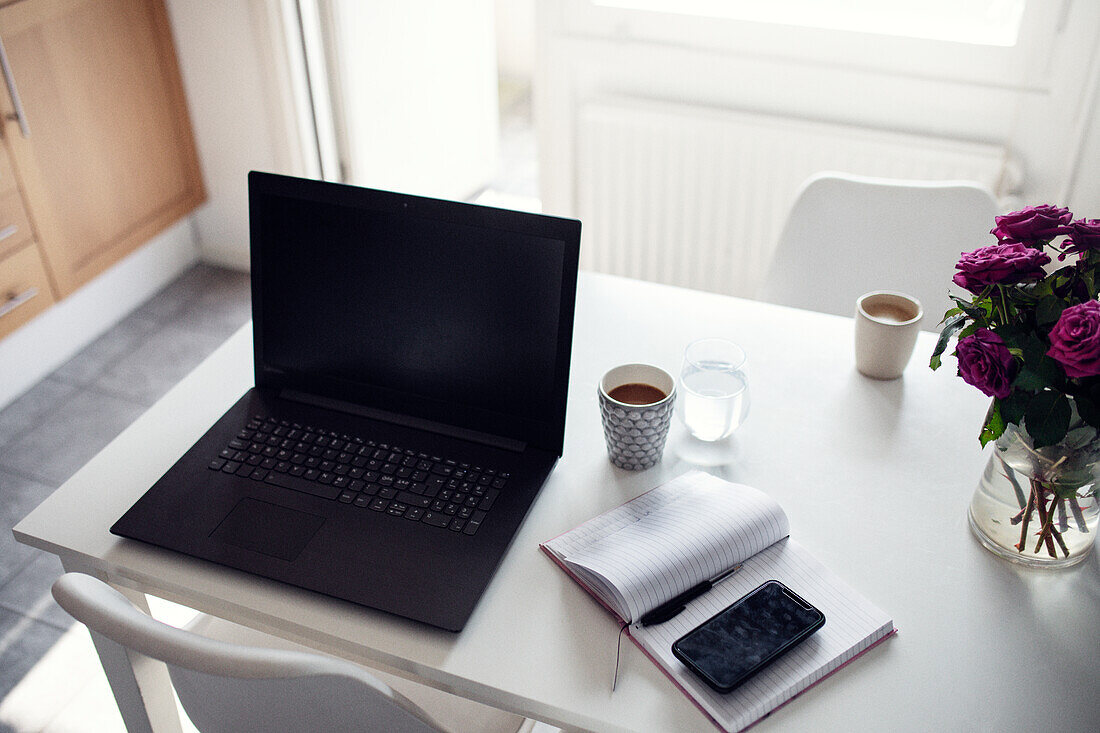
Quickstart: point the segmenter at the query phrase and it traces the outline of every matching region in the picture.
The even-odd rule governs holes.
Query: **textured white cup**
[[[643,364],[625,364],[609,370],[599,382],[598,394],[605,439],[610,460],[617,466],[629,470],[641,470],[651,467],[660,461],[665,446],[676,396],[676,387],[674,378],[659,367]],[[610,397],[609,393],[619,386],[631,383],[649,384],[665,393],[665,398],[652,404],[638,405],[623,403]]]
[[[899,292],[875,291],[860,296],[856,301],[855,324],[855,358],[858,371],[868,377],[885,380],[895,379],[901,376],[912,354],[923,313],[921,303],[911,296]]]

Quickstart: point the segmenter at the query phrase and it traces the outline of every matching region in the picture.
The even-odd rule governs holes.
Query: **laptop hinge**
[[[523,452],[527,446],[526,442],[494,435],[415,417],[403,415],[365,406],[287,389],[280,391],[280,397],[290,400],[404,426],[516,452]]]

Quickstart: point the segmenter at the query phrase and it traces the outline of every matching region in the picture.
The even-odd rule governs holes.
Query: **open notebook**
[[[896,631],[890,617],[837,577],[790,537],[787,516],[772,498],[751,487],[733,483],[693,470],[540,546],[549,556],[617,618],[636,645],[719,727],[730,732],[744,729]],[[813,636],[731,693],[718,693],[709,688],[672,655],[672,642],[769,579],[777,579],[825,613],[826,623]],[[691,602],[681,614],[662,624],[640,626],[641,615],[701,582],[714,578],[740,563],[743,567]]]

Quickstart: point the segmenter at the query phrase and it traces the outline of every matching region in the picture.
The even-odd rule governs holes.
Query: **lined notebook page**
[[[691,471],[623,505],[593,519],[545,544],[624,620],[633,621],[652,608],[703,581],[711,579],[788,535],[790,525],[782,509],[771,497],[751,487],[731,483],[699,471]]]
[[[638,645],[721,727],[729,731],[742,730],[892,633],[894,629],[890,617],[837,577],[789,537],[747,560],[742,569],[691,603],[683,613],[668,622],[649,627],[631,626],[628,632]],[[826,622],[816,633],[730,694],[716,693],[691,673],[671,652],[673,642],[769,579],[778,579],[825,614]]]

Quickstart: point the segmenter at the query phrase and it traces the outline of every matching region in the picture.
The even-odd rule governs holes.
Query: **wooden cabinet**
[[[25,245],[33,239],[32,232],[27,214],[18,190],[13,190],[0,195],[0,257],[10,253]]]
[[[0,257],[0,338],[4,337],[42,312],[55,302],[44,266],[36,246],[33,242],[5,256]]]
[[[55,302],[51,285],[38,249],[20,191],[17,185],[11,162],[4,148],[0,145],[0,339],[43,311]]]
[[[20,0],[0,8],[0,34],[7,62],[4,87],[0,89],[3,147],[0,153],[0,230],[13,225],[18,231],[0,243],[0,256],[38,257],[54,297],[63,298],[196,207],[205,196],[166,12],[162,0]]]
[[[10,161],[4,149],[0,146],[0,258],[15,251],[32,240],[33,235],[20,192],[17,187]]]

